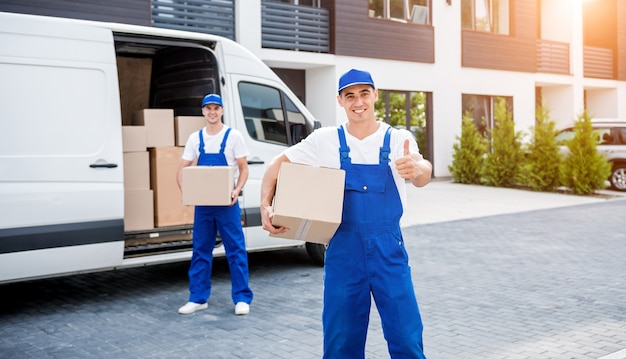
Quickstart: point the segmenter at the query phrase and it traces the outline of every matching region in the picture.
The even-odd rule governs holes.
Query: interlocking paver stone
[[[403,232],[411,260],[414,285],[425,325],[424,338],[426,353],[430,359],[536,359],[596,359],[626,348],[626,234],[625,227],[626,200],[606,200],[586,204],[406,226]],[[177,314],[177,308],[187,300],[187,262],[0,285],[0,358],[187,358],[304,359],[321,357],[322,268],[313,265],[303,248],[282,251],[250,254],[250,283],[255,295],[249,316],[235,316],[227,265],[224,258],[216,258],[212,297],[207,310],[184,316]],[[367,358],[389,358],[376,309],[373,305],[367,344]]]

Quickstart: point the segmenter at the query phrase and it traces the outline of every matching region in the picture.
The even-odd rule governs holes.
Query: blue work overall
[[[253,295],[248,285],[249,274],[244,234],[242,229],[239,203],[235,202],[233,206],[196,206],[194,214],[193,249],[189,272],[190,286],[190,302],[205,303],[211,294],[211,278],[213,257],[212,253],[216,243],[216,235],[219,230],[226,254],[231,276],[232,288],[232,298],[234,303],[242,302],[251,303]],[[202,130],[198,131],[200,139],[198,161],[197,166],[228,166],[224,151],[230,128],[228,128],[221,143],[220,153],[205,154]]]
[[[389,165],[390,141],[391,128],[386,132],[383,145],[380,150],[379,164],[352,164],[343,127],[338,128],[341,167],[346,173],[342,221],[336,233],[327,247],[324,272],[323,326],[324,334],[324,358],[335,359],[364,358],[365,345],[369,320],[372,294],[380,315],[384,334],[392,358],[424,358],[422,338],[423,327],[413,287],[410,269],[399,222],[403,212],[401,200]]]

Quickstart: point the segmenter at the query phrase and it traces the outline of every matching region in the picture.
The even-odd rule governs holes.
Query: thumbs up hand
[[[423,160],[423,157],[419,154],[410,154],[410,143],[409,139],[404,139],[404,153],[403,157],[398,158],[395,162],[396,168],[401,177],[405,179],[414,180],[424,172],[422,167],[420,166],[419,162]]]

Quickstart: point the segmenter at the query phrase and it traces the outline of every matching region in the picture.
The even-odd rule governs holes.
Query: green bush
[[[521,145],[521,133],[515,131],[512,113],[507,107],[504,99],[498,98],[495,103],[494,115],[495,121],[495,127],[491,130],[492,142],[492,150],[488,153],[481,171],[483,180],[486,185],[500,187],[512,187],[518,185],[521,178],[521,169],[524,157]]]
[[[453,146],[453,161],[448,167],[454,182],[465,184],[481,184],[481,168],[483,164],[483,158],[487,151],[487,140],[478,132],[473,119],[469,113],[465,113],[462,119],[462,123],[461,136],[456,136],[457,142]]]
[[[584,111],[574,123],[574,137],[566,143],[568,149],[568,153],[563,161],[561,168],[561,181],[562,185],[572,190],[575,194],[582,195],[587,195],[592,194],[598,189],[602,189],[606,187],[606,180],[609,176],[611,172],[611,166],[606,159],[597,150],[598,139],[592,128],[591,119],[587,111]]]
[[[536,124],[532,132],[532,136],[529,144],[526,149],[526,155],[522,171],[523,175],[523,183],[536,191],[543,191],[548,192],[555,191],[560,185],[560,176],[561,156],[559,153],[559,147],[556,142],[556,136],[555,123],[549,119],[549,111],[540,105],[536,112]]]

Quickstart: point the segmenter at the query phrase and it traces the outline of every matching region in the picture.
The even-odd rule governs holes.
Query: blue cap
[[[223,107],[222,100],[220,96],[216,94],[209,94],[205,96],[202,102],[202,107],[203,107],[208,104],[216,104],[222,107]]]
[[[375,89],[375,85],[369,72],[355,69],[351,69],[340,77],[339,82],[338,93],[342,93],[340,92],[347,87],[354,85],[363,84],[370,85]]]

